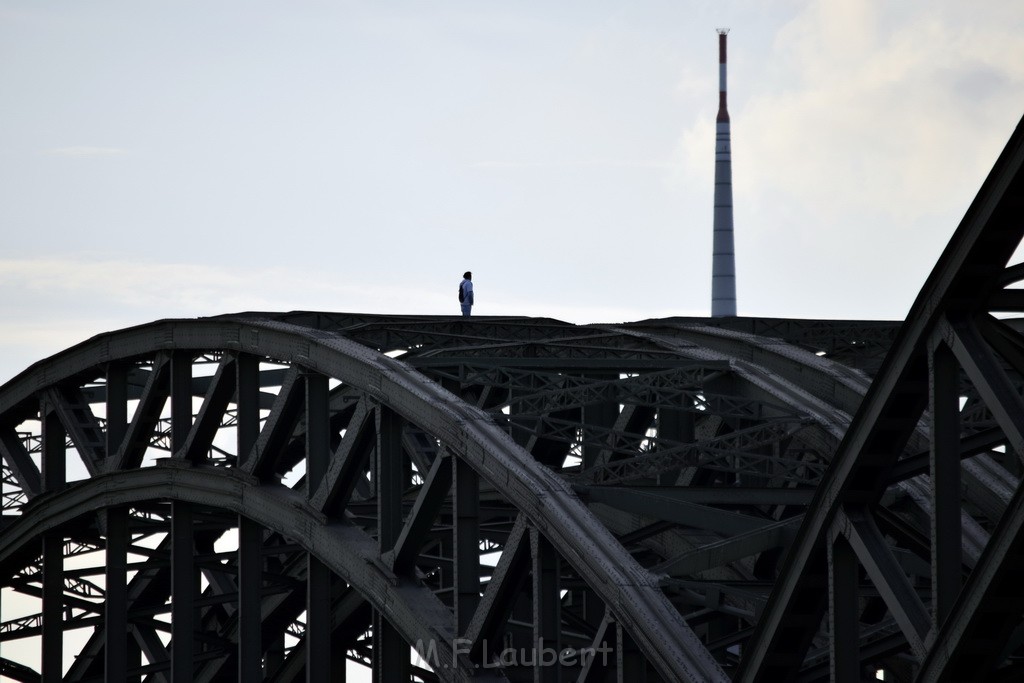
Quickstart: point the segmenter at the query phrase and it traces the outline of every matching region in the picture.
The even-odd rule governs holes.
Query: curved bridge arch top
[[[242,552],[213,546],[213,535],[243,537],[244,518],[262,529],[263,580],[261,631],[289,639],[287,649],[260,644],[256,658],[272,680],[295,681],[329,666],[312,655],[324,633],[351,658],[374,666],[378,680],[543,679],[551,670],[521,662],[483,669],[505,651],[524,652],[544,642],[580,652],[611,644],[612,663],[576,663],[561,671],[562,680],[595,681],[646,676],[651,680],[724,680],[736,670],[802,519],[823,515],[811,493],[829,465],[883,346],[896,337],[893,324],[817,321],[675,319],[616,325],[575,326],[552,320],[419,318],[320,313],[265,313],[163,321],[100,335],[32,366],[0,388],[0,437],[6,511],[22,514],[0,530],[0,558],[18,595],[35,596],[49,535],[64,535],[66,555],[103,550],[109,543],[104,520],[130,508],[129,553],[149,553],[129,591],[125,614],[164,613],[176,624],[166,559],[178,509],[194,517],[195,570],[205,577],[194,680],[221,680],[241,665],[245,640],[236,605],[243,604]],[[991,449],[1005,439],[977,394],[969,392],[961,418],[970,423],[970,459],[964,463],[963,563],[973,568],[989,536],[983,524],[1007,509],[1017,474]],[[927,525],[934,508],[928,494],[928,415],[924,416],[887,483],[874,520],[887,542],[900,545],[912,573],[927,565]],[[112,649],[95,593],[106,569],[65,577],[65,590],[48,601],[73,608],[64,628],[96,628],[66,673],[67,681],[101,677]],[[175,649],[156,625],[135,620],[135,643],[119,656],[137,671],[172,672]],[[921,647],[885,610],[859,637],[865,653],[886,633],[885,666]],[[329,570],[335,581],[316,584],[331,613],[304,623],[316,561]],[[39,466],[77,455],[86,464],[87,479],[65,485]],[[48,600],[37,615],[0,626],[0,638],[37,637]],[[828,669],[829,651],[812,648],[792,667],[810,680]],[[258,379],[256,420],[242,409],[243,363]],[[437,642],[430,672],[407,661],[410,643]],[[253,445],[225,451],[214,432],[241,433],[246,422]],[[114,394],[130,405],[120,432],[108,424]],[[331,455],[317,475],[308,469],[310,448]],[[829,642],[831,634],[809,619],[805,627],[816,642]],[[842,534],[854,535],[862,518],[843,517]],[[92,515],[81,498],[90,494],[106,514]],[[145,536],[161,539],[158,548],[142,548]],[[143,652],[146,662],[132,665],[132,648]],[[310,492],[306,477],[329,482]]]
[[[45,391],[101,377],[110,363],[153,359],[156,354],[205,353],[247,354],[338,380],[362,394],[371,404],[384,406],[439,441],[456,460],[468,464],[481,478],[513,504],[524,519],[550,543],[557,553],[608,607],[609,618],[621,623],[650,667],[675,680],[723,680],[725,675],[660,589],[656,578],[637,564],[559,476],[539,464],[495,424],[491,416],[465,402],[405,364],[335,334],[274,321],[198,320],[166,320],[96,337],[33,366],[0,389],[0,424],[9,429],[40,411],[40,397]],[[408,606],[397,628],[405,639],[444,635],[449,642],[456,629],[448,623],[449,632]],[[102,486],[101,481],[154,477],[150,472],[102,472],[111,465],[109,456],[86,488]],[[200,491],[203,476],[224,477],[223,473],[187,470],[187,474],[160,467],[147,469],[166,470],[171,479],[186,477],[191,482],[185,491]],[[47,493],[29,506],[53,505],[64,496],[75,496],[74,486],[65,493]],[[440,677],[461,676],[455,667],[437,669]],[[357,575],[354,587],[367,594],[380,589],[359,584]],[[260,491],[260,487],[243,485],[239,493]],[[378,609],[394,597],[371,601]],[[26,462],[8,458],[14,468]],[[161,488],[165,497],[178,498]]]

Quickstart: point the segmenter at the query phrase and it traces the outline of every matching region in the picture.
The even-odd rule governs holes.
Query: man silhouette
[[[474,295],[472,279],[472,274],[469,270],[464,273],[464,278],[460,284],[460,300],[462,313],[463,317],[470,317],[472,308],[474,301]]]

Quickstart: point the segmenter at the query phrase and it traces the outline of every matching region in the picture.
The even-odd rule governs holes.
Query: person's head
[[[471,280],[472,278],[472,274],[470,271],[466,271],[464,274],[464,278],[468,280]]]

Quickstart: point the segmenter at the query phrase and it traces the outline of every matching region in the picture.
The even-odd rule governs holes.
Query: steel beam
[[[171,424],[170,431],[171,453],[176,454],[185,447],[193,423],[192,398],[192,353],[185,350],[174,350],[171,356],[170,383],[170,402]]]
[[[688,576],[715,569],[746,557],[772,549],[788,547],[802,520],[802,516],[769,524],[754,530],[738,534],[732,537],[709,543],[667,559],[652,567],[652,571],[660,572],[673,576]]]
[[[457,459],[451,459],[454,472],[453,495],[454,516],[453,536],[454,593],[455,633],[463,633],[468,627],[480,601],[480,580],[479,477],[471,467]]]
[[[420,550],[442,507],[451,493],[452,481],[453,459],[446,455],[439,455],[434,461],[400,533],[394,549],[385,554],[385,559],[396,573],[409,575],[414,574],[415,562]]]
[[[855,554],[845,536],[837,533],[832,536],[828,545],[829,579],[829,622],[830,682],[835,683],[860,683],[860,659],[858,648],[860,637],[858,626],[858,567]]]
[[[372,659],[373,681],[392,681],[399,683],[410,680],[411,668],[411,661],[410,645],[404,641],[398,632],[385,616],[378,611],[374,611],[373,620],[373,646]]]
[[[79,388],[63,388],[59,390],[53,386],[45,392],[46,402],[58,416],[67,435],[70,439],[90,475],[96,474],[105,456],[106,446],[103,430]]]
[[[264,480],[272,477],[277,459],[292,436],[304,405],[304,376],[297,367],[292,367],[286,373],[276,399],[251,453],[246,456],[241,469],[245,472]]]
[[[487,657],[491,652],[484,649],[484,640],[490,638],[489,646],[497,648],[497,640],[494,636],[494,630],[497,624],[510,613],[513,604],[527,577],[531,555],[530,542],[525,517],[519,516],[516,521],[509,535],[501,555],[468,626],[457,631],[469,642],[470,655],[477,660]]]
[[[983,679],[1008,656],[1007,646],[1012,634],[1018,630],[1024,605],[1019,588],[1020,557],[1024,557],[1024,487],[1018,488],[981,561],[975,568],[949,616],[942,624],[922,665],[918,680],[922,682]]]
[[[557,683],[562,680],[561,669],[558,658],[561,653],[561,619],[560,574],[559,557],[548,541],[535,529],[530,529],[532,591],[533,595],[533,667],[535,683]]]
[[[262,658],[262,627],[263,613],[262,606],[263,562],[262,552],[263,528],[258,524],[243,516],[238,516],[238,681],[263,681]]]
[[[128,523],[129,517],[127,507],[112,507],[106,511],[106,556],[104,618],[104,635],[105,679],[109,681],[127,681],[129,640],[127,562],[127,554],[131,539]]]
[[[935,629],[949,614],[960,590],[962,578],[962,528],[960,514],[960,492],[961,480],[960,443],[959,369],[952,351],[942,342],[934,344],[930,355],[930,404],[932,419],[931,442],[929,467],[934,513],[931,518],[932,625]]]
[[[128,427],[128,383],[129,365],[124,362],[112,362],[106,364],[105,409],[106,420],[105,429],[105,452],[108,457],[114,455],[122,443]]]
[[[58,491],[66,485],[66,431],[57,413],[50,403],[44,400],[40,408],[42,461],[41,466],[43,490],[47,492]]]
[[[369,454],[373,446],[376,426],[376,412],[364,398],[358,402],[347,427],[345,435],[331,457],[327,469],[319,486],[310,496],[310,503],[315,509],[340,515],[364,473]]]
[[[377,441],[375,478],[377,491],[378,542],[381,554],[393,550],[403,528],[403,499],[405,488],[402,442],[403,421],[399,415],[389,408],[381,406],[376,409]]]
[[[226,356],[219,364],[207,390],[202,403],[189,430],[180,450],[175,449],[175,455],[194,463],[200,463],[206,460],[214,438],[222,422],[230,401],[236,393],[236,384],[237,380],[235,362],[230,356]],[[191,375],[189,375],[189,384],[191,392]],[[191,411],[191,395],[189,401],[189,411]]]
[[[307,373],[305,377],[306,401],[305,415],[306,419],[305,441],[306,445],[306,482],[307,496],[315,493],[324,479],[328,469],[330,454],[330,424],[328,378],[320,373]]]
[[[11,471],[15,479],[29,500],[42,492],[42,478],[39,468],[31,458],[21,439],[13,428],[0,427],[0,454]]]
[[[708,506],[681,501],[669,495],[662,495],[651,490],[635,490],[624,487],[606,487],[591,486],[586,489],[586,498],[590,504],[598,503],[610,506],[620,510],[640,514],[652,519],[662,520],[728,535],[747,533],[767,526],[772,523],[765,519]]]
[[[835,522],[836,529],[841,531],[858,558],[904,634],[913,653],[919,657],[924,655],[926,648],[925,643],[931,624],[930,615],[915,591],[904,571],[895,559],[869,512],[859,506],[851,506],[840,511]]]
[[[238,353],[236,363],[236,420],[237,442],[237,466],[245,469],[249,456],[253,451],[260,432],[260,376],[258,359],[254,354]]]
[[[170,390],[170,356],[165,353],[156,353],[152,368],[124,438],[119,444],[116,451],[108,451],[109,459],[106,470],[113,471],[139,466],[146,451],[149,447],[153,432],[158,422]]]
[[[311,553],[307,553],[308,566],[305,640],[306,668],[306,683],[330,683],[332,676],[331,636],[332,632],[331,570]],[[384,678],[383,680],[401,680]]]
[[[171,595],[172,599],[171,642],[171,683],[192,683],[196,651],[194,638],[196,627],[196,599],[198,595],[198,574],[195,569],[195,550],[193,540],[193,506],[190,502],[176,501],[172,503],[171,537]]]
[[[42,636],[41,649],[42,683],[58,683],[62,680],[63,668],[64,566],[63,549],[64,539],[61,533],[54,531],[42,535]]]

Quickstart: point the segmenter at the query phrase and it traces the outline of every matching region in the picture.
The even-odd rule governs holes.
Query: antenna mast
[[[715,181],[714,198],[712,292],[711,317],[723,317],[736,316],[735,262],[733,228],[733,209],[731,175],[730,124],[727,108],[726,47],[728,28],[717,28],[719,40],[719,107],[716,119]]]

